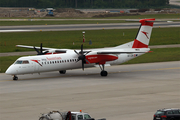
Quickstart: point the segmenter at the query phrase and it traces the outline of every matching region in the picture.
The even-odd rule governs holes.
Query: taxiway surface
[[[157,109],[164,108],[180,107],[180,61],[176,61],[170,62],[151,63],[143,64],[123,65],[107,67],[105,68],[109,73],[107,77],[103,77],[99,76],[100,68],[90,68],[83,71],[80,69],[67,71],[67,74],[61,75],[57,72],[52,72],[30,75],[25,75],[19,76],[19,81],[13,81],[10,76],[4,74],[0,74],[0,120],[37,120],[41,113],[46,113],[52,110],[67,111],[69,110],[74,111],[78,111],[81,109],[97,119],[100,118],[105,118],[108,120],[152,120],[153,116]]]
[[[79,24],[63,25],[37,25],[21,26],[0,26],[0,32],[23,32],[42,31],[60,31],[77,30],[93,30],[110,29],[126,29],[139,28],[140,24],[141,23],[112,23],[110,24]],[[167,22],[158,22],[154,24],[154,28],[161,27],[180,27],[180,22],[171,22],[165,23]]]

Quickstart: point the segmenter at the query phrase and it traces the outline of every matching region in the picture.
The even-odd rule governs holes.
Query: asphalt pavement
[[[105,118],[108,120],[152,120],[153,116],[157,109],[166,108],[176,108],[180,106],[180,61],[176,61],[172,62],[167,62],[151,63],[128,65],[122,65],[107,67],[105,68],[109,73],[107,77],[100,77],[100,68],[89,68],[82,72],[82,69],[68,70],[66,74],[62,75],[57,71],[53,72],[41,73],[40,75],[36,74],[19,75],[19,81],[13,81],[11,76],[1,73],[0,76],[0,120],[38,120],[40,113],[47,113],[52,110],[67,111],[77,111],[82,110],[83,112],[87,112],[93,117],[97,119],[101,118]]]
[[[139,28],[140,24],[141,23],[110,23],[108,24],[77,24],[61,25],[33,25],[17,26],[0,26],[0,32],[24,32],[41,31],[63,31],[80,30],[94,30],[111,29],[126,29]],[[153,27],[155,28],[162,27],[180,27],[180,22],[156,22]]]

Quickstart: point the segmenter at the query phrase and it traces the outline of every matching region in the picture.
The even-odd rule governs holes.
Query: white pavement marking
[[[180,25],[169,25],[171,26],[180,27]]]
[[[26,32],[35,31],[37,30],[0,30],[0,32]]]

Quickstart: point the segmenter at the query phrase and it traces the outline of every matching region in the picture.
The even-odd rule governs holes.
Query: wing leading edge
[[[33,49],[34,49],[34,46],[30,46],[20,45],[16,45],[16,47],[26,48]],[[53,48],[49,48],[43,47],[42,50],[46,50],[55,49]],[[36,47],[35,45],[36,49],[40,50],[42,48],[40,47]]]

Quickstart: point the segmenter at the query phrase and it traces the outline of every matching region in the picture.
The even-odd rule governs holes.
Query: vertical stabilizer
[[[154,18],[152,19],[142,19],[139,21],[141,24],[141,25],[138,32],[133,44],[132,48],[148,48],[149,43],[151,35],[153,24],[155,20]]]

